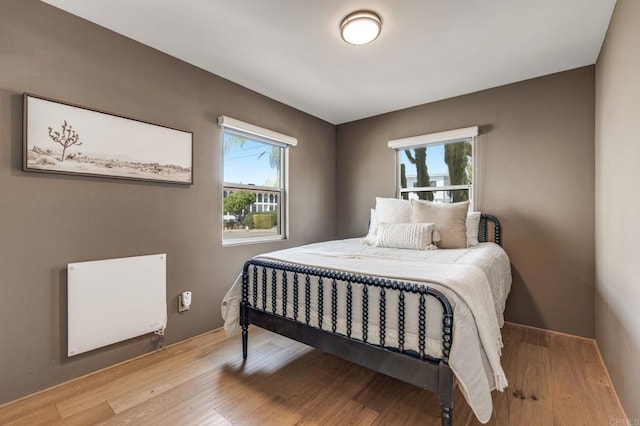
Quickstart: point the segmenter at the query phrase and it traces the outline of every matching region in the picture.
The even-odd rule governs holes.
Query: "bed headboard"
[[[487,234],[489,226],[488,222],[492,222],[494,230],[494,236],[493,240],[496,244],[501,245],[501,226],[499,220],[494,216],[486,214],[481,214],[479,228],[479,238],[478,238],[480,242],[488,242]]]

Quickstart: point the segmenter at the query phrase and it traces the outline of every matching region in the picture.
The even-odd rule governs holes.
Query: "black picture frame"
[[[23,119],[23,171],[112,178],[187,185],[193,184],[193,133],[82,106],[56,100],[24,92]]]

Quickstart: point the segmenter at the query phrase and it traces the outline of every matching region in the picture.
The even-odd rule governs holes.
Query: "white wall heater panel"
[[[167,319],[166,292],[166,254],[152,255],[74,263],[68,263],[68,356],[72,356],[114,343],[159,330],[165,330]]]

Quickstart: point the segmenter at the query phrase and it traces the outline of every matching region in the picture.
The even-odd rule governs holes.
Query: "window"
[[[397,160],[397,190],[399,198],[408,199],[419,199],[445,203],[459,202],[469,200],[471,210],[475,209],[474,190],[474,176],[475,164],[474,160],[475,138],[479,132],[477,127],[461,129],[389,141],[389,147],[396,150]]]
[[[222,216],[222,241],[224,245],[276,240],[287,238],[287,170],[288,148],[297,144],[297,139],[230,118],[222,116],[218,119],[222,130],[223,184]]]

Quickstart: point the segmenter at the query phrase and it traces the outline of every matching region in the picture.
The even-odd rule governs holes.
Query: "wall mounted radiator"
[[[164,332],[167,322],[166,287],[166,254],[150,255],[87,262],[69,263],[67,267],[68,275],[68,356],[72,356],[114,343],[152,332]]]

